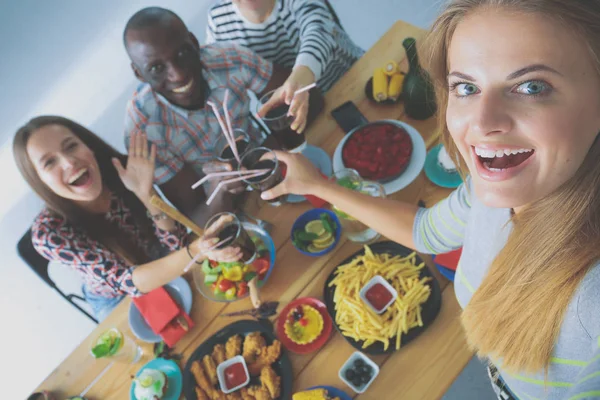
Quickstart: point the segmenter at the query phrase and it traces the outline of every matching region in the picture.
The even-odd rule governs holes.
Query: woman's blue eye
[[[469,83],[460,83],[455,86],[456,95],[461,96],[466,96],[470,95],[475,94],[478,92],[478,88],[474,85]]]
[[[550,88],[549,85],[542,81],[529,81],[521,84],[517,86],[518,87],[514,90],[518,93],[526,95],[533,95],[533,96],[542,94],[546,92]]]

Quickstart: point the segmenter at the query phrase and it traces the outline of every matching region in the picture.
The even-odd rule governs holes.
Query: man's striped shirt
[[[299,65],[307,66],[314,73],[318,85],[324,93],[348,70],[357,59],[365,52],[354,44],[347,34],[335,20],[326,3],[322,0],[278,0],[272,12],[265,22],[256,24],[247,20],[231,0],[220,0],[209,10],[207,33],[207,43],[229,41],[249,48],[271,62],[290,68]]]

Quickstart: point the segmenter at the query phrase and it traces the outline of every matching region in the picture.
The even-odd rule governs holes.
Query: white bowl
[[[250,376],[247,367],[246,363],[243,356],[237,356],[232,358],[225,361],[218,365],[217,370],[217,374],[222,393],[227,394],[233,392],[242,388],[249,384],[250,380]],[[226,368],[235,363],[242,363],[246,376],[246,381],[236,387],[230,389],[226,389],[226,385],[225,374],[224,372]]]
[[[366,303],[376,314],[381,314],[385,312],[387,308],[393,304],[397,298],[398,294],[394,287],[389,284],[389,282],[379,275],[376,275],[362,288],[359,294],[362,301]],[[366,292],[372,287],[378,283],[383,285],[392,295],[392,299],[380,310],[377,310],[369,301],[366,297]]]
[[[378,375],[380,370],[378,365],[370,359],[360,352],[356,351],[349,358],[344,364],[341,368],[338,373],[339,378],[348,386],[357,393],[364,393],[375,379]],[[371,380],[364,385],[363,387],[359,388],[353,385],[353,383],[347,380],[344,375],[345,375],[346,370],[351,369],[356,359],[362,359],[367,365],[371,366],[373,370],[373,374]]]

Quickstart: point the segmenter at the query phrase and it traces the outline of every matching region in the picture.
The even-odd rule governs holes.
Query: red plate
[[[277,322],[276,332],[279,339],[286,348],[292,352],[299,354],[307,354],[315,351],[321,348],[326,343],[330,336],[332,329],[332,320],[328,313],[326,305],[318,299],[307,297],[303,298],[297,299],[287,305],[280,313]],[[301,305],[308,305],[313,307],[319,311],[323,318],[324,324],[322,333],[316,340],[309,344],[305,345],[299,345],[290,340],[285,333],[284,326],[288,313],[294,308],[295,308]]]

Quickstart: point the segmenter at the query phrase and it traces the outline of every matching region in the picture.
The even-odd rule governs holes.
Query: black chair
[[[95,318],[77,303],[74,301],[77,300],[86,303],[86,300],[82,297],[76,294],[66,294],[59,288],[56,285],[49,275],[48,270],[49,261],[38,253],[33,246],[31,236],[31,228],[20,239],[17,245],[17,251],[22,260],[47,284],[66,300],[89,318],[96,323],[98,323],[97,319]]]

